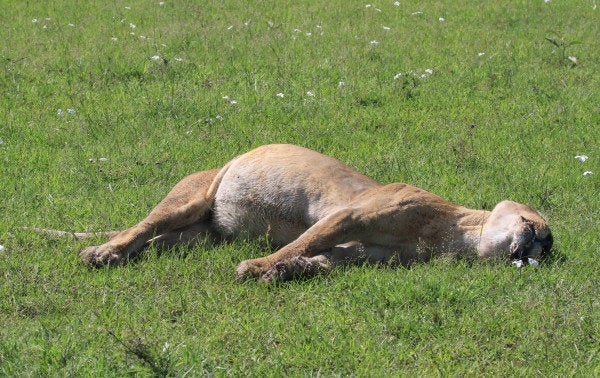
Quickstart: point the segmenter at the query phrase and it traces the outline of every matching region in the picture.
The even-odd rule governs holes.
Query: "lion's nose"
[[[513,251],[510,255],[510,259],[515,260],[519,260],[523,259],[527,257],[527,255],[526,250],[530,249],[531,243],[527,243],[529,244],[519,246],[518,248]]]
[[[543,257],[548,255],[553,245],[553,237],[552,233],[549,232],[546,238],[541,241],[542,250],[541,255]]]

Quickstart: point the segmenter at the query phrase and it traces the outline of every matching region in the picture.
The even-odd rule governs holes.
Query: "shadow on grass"
[[[160,345],[152,345],[144,340],[143,338],[136,336],[125,338],[118,337],[112,330],[108,329],[106,331],[117,343],[121,345],[128,356],[134,357],[140,361],[150,369],[155,377],[165,377],[174,375],[174,361],[169,354],[166,346],[161,350]]]
[[[553,247],[548,253],[548,255],[541,259],[542,264],[553,265],[561,265],[566,262],[568,258],[567,254],[563,252],[560,248],[556,247]]]

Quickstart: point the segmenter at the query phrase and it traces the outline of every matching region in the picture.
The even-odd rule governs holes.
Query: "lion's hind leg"
[[[151,212],[147,217],[135,226],[118,233],[105,243],[101,245],[88,247],[80,252],[81,259],[85,264],[93,266],[112,265],[121,265],[150,243],[151,239],[165,235],[162,240],[169,245],[174,245],[177,241],[173,231],[178,230],[187,231],[179,233],[182,243],[191,240],[194,234],[205,228],[201,223],[209,218],[212,199],[207,197],[207,192],[220,169],[198,172],[183,178]],[[197,224],[197,228],[192,227]]]
[[[186,227],[172,231],[166,232],[151,239],[145,244],[143,248],[151,246],[155,247],[159,251],[163,251],[176,246],[181,245],[188,247],[192,247],[199,243],[215,244],[220,241],[222,241],[222,239],[218,233],[214,232],[209,220],[205,220]]]

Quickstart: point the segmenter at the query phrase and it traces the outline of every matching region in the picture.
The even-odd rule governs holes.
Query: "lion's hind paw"
[[[123,259],[121,255],[117,253],[115,249],[112,247],[104,245],[98,246],[91,246],[84,249],[79,253],[82,262],[86,265],[97,268],[104,266],[115,266],[123,264]]]

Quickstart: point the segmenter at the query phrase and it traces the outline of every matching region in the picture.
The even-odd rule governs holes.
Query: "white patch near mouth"
[[[520,268],[521,268],[527,265],[538,266],[539,264],[540,263],[536,260],[532,258],[527,258],[527,262],[521,259],[513,260],[512,263],[515,267]]]

